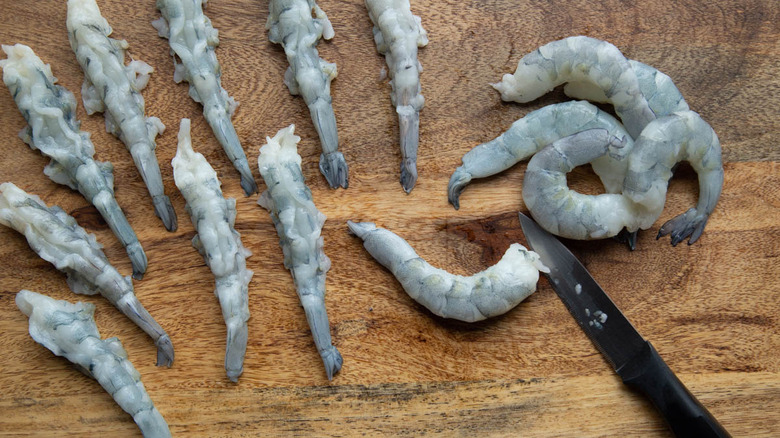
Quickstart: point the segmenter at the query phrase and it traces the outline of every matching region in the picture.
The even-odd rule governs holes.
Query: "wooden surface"
[[[687,386],[735,436],[772,436],[780,432],[780,164],[780,6],[776,1],[594,2],[443,1],[413,0],[413,9],[429,32],[430,46],[420,51],[425,108],[422,112],[418,185],[407,197],[398,183],[399,152],[397,126],[386,80],[379,78],[385,61],[376,53],[363,0],[319,1],[333,22],[336,38],[320,46],[321,55],[340,69],[332,90],[342,149],[350,166],[350,189],[330,191],[317,168],[320,147],[302,98],[290,96],[281,79],[288,64],[280,47],[270,44],[264,30],[268,4],[259,0],[211,0],[205,10],[219,31],[223,86],[242,104],[233,119],[257,179],[256,157],[265,137],[295,122],[304,171],[318,207],[328,218],[322,235],[333,266],[327,278],[327,304],[334,341],[344,357],[344,368],[331,383],[326,379],[268,215],[256,205],[256,197],[242,197],[237,176],[183,85],[175,85],[167,44],[148,23],[158,16],[153,2],[99,1],[118,38],[128,39],[132,55],[157,69],[144,93],[148,115],[159,116],[169,129],[158,141],[157,156],[179,220],[179,230],[168,234],[153,213],[151,202],[123,144],[105,132],[103,116],[86,116],[80,101],[81,71],[67,42],[64,0],[26,2],[1,0],[0,42],[29,44],[79,99],[79,117],[97,147],[96,158],[114,163],[118,198],[149,257],[149,273],[134,285],[139,298],[171,336],[177,354],[173,369],[156,368],[153,342],[101,297],[78,297],[68,290],[64,276],[30,250],[24,238],[8,228],[0,228],[0,435],[136,436],[139,429],[100,387],[29,338],[27,320],[14,304],[15,292],[25,287],[61,299],[93,301],[101,335],[120,337],[160,412],[178,436],[333,435],[385,435],[666,436],[665,425],[648,402],[626,389],[572,319],[544,279],[533,296],[502,317],[469,326],[436,318],[408,297],[388,272],[374,262],[345,227],[346,219],[372,220],[404,237],[432,264],[464,275],[476,272],[496,262],[511,242],[525,243],[515,212],[525,210],[520,193],[525,163],[467,188],[456,212],[446,202],[446,184],[462,155],[477,144],[493,138],[530,110],[565,99],[559,91],[530,105],[504,104],[488,84],[513,70],[520,56],[549,41],[581,33],[610,41],[630,57],[657,67],[673,78],[691,106],[711,124],[722,140],[726,182],[721,199],[699,243],[672,248],[667,239],[653,240],[660,224],[694,204],[697,192],[695,173],[685,166],[672,181],[664,214],[653,228],[643,233],[633,254],[614,241],[567,242],[636,327],[651,342]],[[238,198],[237,228],[251,256],[249,342],[244,373],[237,385],[228,382],[223,369],[225,330],[208,268],[189,242],[194,232],[171,174],[178,120],[192,118],[194,146],[216,167],[227,195]],[[47,179],[41,172],[47,161],[15,136],[25,123],[8,93],[0,89],[0,180],[12,182],[69,212],[106,247],[106,255],[122,273],[131,272],[126,254],[94,209],[80,195]],[[599,187],[590,171],[576,170],[570,179],[574,187],[595,193]]]

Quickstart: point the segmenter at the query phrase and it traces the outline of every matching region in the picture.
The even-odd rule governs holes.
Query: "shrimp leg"
[[[73,94],[61,86],[55,85],[56,79],[52,75],[50,66],[43,63],[30,48],[21,44],[1,47],[9,57],[0,61],[0,66],[3,70],[3,79],[28,124],[20,133],[20,137],[33,149],[37,149],[52,160],[43,171],[53,181],[79,191],[86,199],[96,207],[126,250],[132,263],[134,278],[141,279],[147,268],[147,259],[136,235],[116,201],[113,188],[113,166],[107,162],[98,162],[93,159],[94,147],[87,133],[79,130],[79,122],[75,119],[76,101]]]
[[[319,169],[332,188],[348,187],[348,167],[342,153],[338,151],[338,136],[330,91],[330,83],[337,75],[336,65],[325,61],[319,57],[316,45],[321,37],[331,39],[334,35],[332,26],[326,15],[313,0],[272,0],[269,5],[270,11],[266,26],[269,31],[269,40],[282,45],[290,65],[285,75],[285,82],[292,95],[301,94],[310,111],[311,118],[319,136],[323,151],[320,157]]]
[[[594,170],[600,177],[606,188],[608,193],[619,193],[622,189],[623,180],[627,169],[626,157],[633,147],[633,142],[621,124],[613,117],[587,102],[582,101],[576,102],[572,101],[547,106],[532,112],[512,124],[508,130],[495,139],[477,146],[463,156],[462,165],[457,168],[451,177],[448,186],[448,200],[458,210],[460,195],[472,178],[482,178],[499,173],[528,158],[550,143],[581,131],[599,128],[608,131],[610,135],[621,138],[626,137],[628,142],[624,148],[613,148],[604,156],[593,163]]]
[[[164,131],[164,126],[158,118],[144,116],[144,100],[140,93],[148,81],[148,76],[153,70],[148,64],[136,60],[125,66],[124,61],[128,42],[109,38],[111,27],[101,15],[95,0],[69,0],[67,20],[69,41],[86,76],[81,92],[88,114],[104,110],[107,130],[122,140],[131,154],[152,198],[156,215],[161,219],[169,232],[177,229],[177,218],[169,198],[164,194],[162,178],[157,160],[154,154],[156,136]]]
[[[505,74],[500,82],[492,85],[501,93],[502,100],[523,103],[530,102],[547,93],[557,86],[567,82],[587,82],[600,88],[606,100],[613,104],[616,112],[633,138],[637,137],[648,123],[656,118],[640,88],[636,73],[632,69],[628,61],[613,44],[583,36],[575,36],[549,43],[520,59],[515,74]]]
[[[218,33],[202,10],[202,0],[157,0],[157,7],[163,16],[152,23],[161,37],[168,38],[175,65],[174,82],[185,80],[190,83],[189,94],[192,99],[202,104],[204,116],[228,157],[241,176],[241,186],[247,196],[257,192],[257,185],[251,173],[247,159],[231,119],[237,104],[221,86],[221,70],[215,54],[215,47],[219,44]]]
[[[267,144],[261,147],[258,162],[260,172],[268,188],[259,198],[258,203],[269,212],[277,231],[284,256],[284,266],[290,270],[316,346],[324,364],[329,381],[342,368],[343,358],[332,343],[327,313],[324,300],[326,274],[330,267],[330,259],[324,254],[321,230],[326,218],[314,205],[310,189],[306,186],[300,165],[301,159],[297,152],[297,144],[301,138],[294,134],[294,124],[281,130],[272,138],[266,138]]]
[[[400,142],[402,156],[400,184],[408,194],[413,189],[418,176],[416,167],[419,138],[419,113],[424,104],[419,77],[422,67],[417,58],[417,49],[428,44],[427,34],[422,25],[419,17],[411,14],[409,0],[366,0],[369,16],[374,24],[373,33],[378,52],[386,57],[392,89],[391,99],[399,118]]]
[[[31,247],[40,257],[54,265],[59,270],[66,274],[69,287],[76,293],[93,295],[99,293],[152,338],[158,348],[157,366],[171,366],[174,358],[174,350],[169,336],[136,298],[130,277],[123,277],[108,261],[94,235],[88,233],[76,223],[75,219],[56,206],[49,207],[37,196],[28,194],[11,183],[0,184],[0,223],[23,234]]]
[[[88,376],[95,379],[112,397],[123,410],[131,415],[145,437],[171,437],[168,425],[153,403],[140,379],[140,375],[128,359],[128,355],[118,338],[101,339],[93,316],[95,308],[91,303],[61,301],[27,290],[22,290],[17,295],[15,301],[18,307],[29,319],[29,332],[32,338],[58,356],[64,357],[74,364]]]
[[[373,223],[348,221],[347,224],[351,232],[363,240],[365,249],[395,276],[409,296],[438,316],[469,322],[479,321],[506,313],[534,292],[539,278],[539,271],[550,272],[541,262],[537,254],[516,243],[512,244],[498,263],[481,272],[468,277],[453,274],[434,267],[421,258],[405,240],[388,230],[376,227]]]
[[[690,236],[689,245],[698,240],[720,196],[723,183],[723,172],[720,143],[715,131],[694,111],[681,111],[659,119],[648,126],[636,141],[635,150],[628,158],[629,166],[624,185],[623,193],[635,202],[655,213],[654,221],[660,216],[665,200],[668,182],[672,175],[672,169],[681,161],[688,161],[698,174],[699,188],[699,198],[696,206],[665,223],[660,229],[658,237],[670,235],[673,247]],[[651,225],[645,223],[644,229]]]
[[[175,181],[186,201],[186,209],[190,216],[197,233],[192,242],[216,277],[216,288],[215,293],[219,300],[225,322],[227,326],[227,337],[225,361],[225,368],[228,376],[234,383],[242,373],[248,337],[247,322],[250,316],[248,306],[248,285],[254,272],[247,269],[245,259],[252,253],[242,245],[239,234],[234,228],[236,213],[235,198],[225,199],[220,188],[220,183],[215,172],[202,154],[193,151],[190,134],[190,119],[182,119],[179,133],[177,154],[172,161]]]

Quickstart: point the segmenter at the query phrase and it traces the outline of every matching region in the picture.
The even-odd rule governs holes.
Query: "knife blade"
[[[551,285],[576,321],[621,378],[625,384],[644,394],[660,412],[677,437],[730,437],[728,433],[688,390],[670,369],[651,344],[639,334],[577,258],[557,239],[524,214],[519,213],[522,230],[531,249],[540,255],[541,260],[550,270],[546,275]]]

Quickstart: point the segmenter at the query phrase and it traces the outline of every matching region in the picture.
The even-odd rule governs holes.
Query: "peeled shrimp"
[[[336,347],[332,345],[328,317],[324,302],[326,274],[330,267],[330,261],[323,251],[322,227],[326,218],[314,205],[310,189],[306,186],[301,169],[301,158],[297,151],[298,136],[294,135],[294,124],[281,130],[272,138],[266,138],[267,144],[261,147],[258,162],[260,172],[268,188],[259,198],[258,204],[269,211],[277,232],[284,256],[284,266],[290,270],[316,346],[323,361],[329,381],[342,368],[343,359]]]
[[[56,79],[52,74],[50,66],[43,63],[28,46],[17,44],[13,46],[1,46],[9,58],[0,61],[0,66],[3,70],[3,79],[28,124],[19,134],[23,141],[52,160],[44,169],[44,173],[55,182],[79,191],[85,198],[95,206],[127,251],[133,267],[133,277],[141,279],[147,268],[147,258],[134,232],[116,201],[113,189],[113,166],[107,162],[99,162],[92,159],[95,151],[88,133],[79,130],[80,123],[75,119],[76,101],[73,94],[61,86],[55,85]]]
[[[325,61],[319,57],[316,46],[320,38],[331,39],[334,34],[332,26],[326,15],[313,0],[272,0],[269,4],[269,15],[266,25],[270,41],[282,45],[290,65],[285,74],[285,83],[292,95],[301,94],[310,111],[312,120],[319,136],[323,151],[320,157],[319,169],[332,188],[348,187],[348,167],[342,153],[338,151],[338,136],[330,91],[330,83],[337,75],[336,65]]]
[[[633,138],[637,137],[648,123],[656,118],[640,88],[636,74],[627,60],[616,46],[604,41],[582,36],[575,36],[549,43],[522,58],[514,74],[505,74],[500,82],[492,85],[501,93],[502,100],[524,103],[532,101],[550,91],[557,86],[569,82],[589,83],[583,87],[589,90],[598,88],[605,100],[613,104],[616,112]]]
[[[391,99],[399,118],[401,151],[402,157],[400,182],[407,194],[413,189],[417,179],[417,155],[419,140],[419,113],[424,104],[419,77],[422,67],[417,58],[417,49],[428,44],[427,34],[422,25],[419,17],[411,14],[409,0],[366,0],[370,18],[374,24],[373,33],[378,52],[385,56],[392,87]]]
[[[235,382],[242,373],[248,335],[247,322],[249,318],[248,299],[248,286],[253,274],[251,270],[247,270],[245,260],[252,253],[242,245],[239,234],[234,228],[236,213],[236,202],[234,198],[225,199],[220,188],[220,183],[215,172],[202,154],[193,151],[190,134],[190,119],[182,119],[179,133],[177,154],[172,161],[175,181],[186,201],[186,209],[197,232],[192,242],[216,277],[216,287],[215,294],[219,300],[225,322],[227,326],[227,342],[225,360],[225,367],[228,377]]]
[[[76,223],[75,219],[56,206],[49,207],[37,196],[28,194],[11,183],[0,184],[0,223],[24,235],[32,249],[42,258],[51,263],[59,270],[66,274],[68,284],[74,293],[90,295],[99,293],[107,299],[118,309],[152,338],[158,348],[157,366],[171,366],[174,359],[174,352],[170,338],[139,301],[135,295],[130,277],[123,277],[108,261],[94,235],[88,233]]]
[[[227,155],[241,176],[241,186],[247,196],[257,192],[257,185],[251,173],[247,159],[231,119],[238,104],[221,85],[221,70],[214,50],[219,43],[217,30],[213,28],[209,19],[202,11],[202,0],[157,0],[157,7],[163,16],[151,24],[157,29],[160,36],[168,39],[174,61],[174,81],[178,83],[185,79],[190,84],[189,94],[192,99],[202,104],[204,116]]]
[[[367,251],[396,277],[409,296],[438,316],[469,322],[479,321],[506,313],[534,292],[539,278],[539,271],[550,272],[541,262],[537,254],[516,243],[512,244],[498,263],[481,272],[468,277],[452,274],[432,266],[420,257],[406,241],[397,235],[372,223],[347,221],[348,226],[352,233],[361,238]]]
[[[165,195],[158,162],[154,154],[156,136],[164,131],[164,126],[158,117],[144,117],[144,100],[140,93],[148,81],[153,68],[142,61],[134,60],[128,65],[124,64],[127,41],[110,38],[112,30],[109,24],[101,15],[95,0],[68,0],[67,22],[69,41],[85,74],[85,79],[82,89],[82,98],[88,114],[105,111],[106,129],[124,142],[134,161],[152,198],[156,215],[162,220],[167,230],[174,231],[177,227],[177,218],[169,198]]]
[[[131,415],[145,437],[171,437],[168,425],[153,403],[140,379],[140,375],[128,359],[128,355],[117,337],[102,340],[93,317],[95,308],[93,304],[80,302],[74,304],[67,301],[53,299],[47,296],[23,289],[17,295],[15,301],[18,307],[29,319],[29,333],[32,338],[58,356],[64,357],[76,365],[78,369],[88,376],[94,378],[112,397],[123,410]]]

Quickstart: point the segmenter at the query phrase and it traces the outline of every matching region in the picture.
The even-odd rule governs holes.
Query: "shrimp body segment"
[[[495,139],[477,146],[463,156],[462,163],[451,176],[448,187],[449,202],[458,210],[460,195],[472,178],[482,178],[497,174],[530,157],[552,142],[585,130],[594,129],[605,129],[610,135],[619,138],[626,138],[626,144],[620,148],[609,148],[606,155],[594,161],[593,168],[604,184],[608,193],[620,193],[627,168],[626,157],[633,147],[633,141],[623,126],[613,117],[587,102],[581,101],[572,101],[546,106],[530,113],[512,124],[508,130]]]
[[[331,39],[334,34],[332,26],[327,16],[314,0],[272,0],[269,5],[270,11],[266,25],[270,41],[282,45],[289,63],[284,80],[291,94],[302,96],[310,111],[312,121],[319,136],[323,151],[320,157],[319,169],[332,188],[348,187],[348,167],[343,155],[338,149],[339,144],[335,118],[330,93],[330,84],[337,74],[336,65],[325,61],[319,57],[316,46],[320,38]]]
[[[154,405],[141,381],[139,373],[128,359],[128,355],[118,338],[101,339],[93,316],[95,308],[93,304],[80,302],[72,303],[62,300],[55,300],[47,296],[27,290],[22,290],[16,296],[15,302],[18,307],[29,319],[29,333],[32,338],[58,356],[65,357],[86,375],[96,380],[112,397],[123,410],[131,415],[145,437],[163,438],[171,436],[167,423]]]
[[[584,82],[592,85],[587,89],[598,88],[605,100],[613,104],[618,115],[633,138],[637,137],[645,126],[656,118],[640,88],[637,76],[627,60],[620,51],[612,44],[585,36],[575,36],[549,43],[522,58],[514,74],[505,74],[500,82],[492,85],[500,92],[503,100],[524,103],[537,99],[559,85],[569,82]]]
[[[48,207],[38,196],[29,194],[20,189],[12,183],[2,183],[0,187],[0,223],[24,235],[32,249],[43,259],[49,262],[66,275],[68,284],[75,293],[91,295],[99,293],[152,338],[158,348],[157,366],[171,366],[174,359],[174,350],[169,336],[142,305],[136,297],[130,277],[123,277],[108,261],[94,235],[88,233],[76,223],[75,219],[57,206]]]
[[[326,218],[314,205],[310,189],[306,186],[301,169],[301,158],[297,151],[298,136],[294,135],[294,124],[279,131],[272,139],[267,137],[265,145],[261,147],[258,160],[259,170],[268,188],[259,198],[258,203],[269,212],[276,229],[284,256],[284,266],[290,270],[316,346],[324,364],[329,381],[341,369],[343,361],[341,354],[332,343],[327,313],[324,302],[326,274],[330,267],[330,260],[324,253],[321,232]]]
[[[53,181],[79,191],[87,200],[95,206],[127,251],[133,267],[133,277],[141,279],[147,268],[147,258],[134,232],[116,201],[113,188],[113,166],[107,162],[98,162],[93,159],[95,150],[88,133],[79,130],[80,123],[76,120],[76,101],[73,94],[57,84],[49,65],[45,65],[28,46],[17,44],[13,46],[1,46],[9,58],[0,61],[0,66],[3,70],[3,79],[28,125],[19,134],[23,141],[52,160],[43,171]]]
[[[396,277],[409,296],[438,316],[469,322],[479,321],[506,313],[534,292],[539,278],[539,271],[550,272],[541,262],[537,254],[516,243],[512,244],[498,263],[481,272],[468,277],[453,274],[434,267],[421,258],[407,242],[397,235],[372,223],[347,221],[348,226],[352,233],[361,238],[367,251]]]
[[[221,70],[214,50],[219,43],[218,32],[212,25],[210,19],[202,12],[202,0],[157,0],[156,4],[161,13],[162,17],[151,24],[157,29],[160,36],[168,39],[174,61],[174,81],[178,83],[184,80],[190,84],[189,95],[193,100],[202,104],[204,116],[228,157],[241,176],[241,186],[247,196],[257,192],[257,186],[231,118],[238,104],[221,85]]]
[[[186,200],[186,209],[197,232],[191,243],[199,252],[213,273],[216,279],[215,295],[218,297],[227,329],[225,367],[227,375],[234,383],[243,372],[243,364],[247,346],[248,333],[247,322],[249,318],[248,297],[248,285],[254,272],[247,269],[245,259],[252,254],[242,244],[239,233],[234,229],[236,214],[236,202],[234,198],[225,199],[220,188],[220,183],[215,172],[202,154],[193,151],[190,134],[190,119],[182,119],[178,139],[178,152],[172,161],[175,182]]]
[[[156,136],[164,131],[164,126],[158,117],[144,117],[144,100],[140,92],[147,84],[152,67],[142,61],[136,60],[125,66],[125,52],[128,46],[127,41],[110,38],[112,30],[109,24],[101,15],[95,0],[69,0],[67,20],[68,34],[71,46],[85,74],[85,79],[82,89],[82,98],[88,114],[105,111],[106,129],[124,142],[151,195],[156,215],[162,220],[167,230],[172,231],[177,228],[177,217],[169,199],[164,193],[159,165],[154,153]]]
[[[366,0],[369,16],[374,24],[373,33],[378,52],[385,56],[392,87],[391,99],[399,118],[401,153],[402,151],[401,175],[400,179],[403,188],[408,194],[413,188],[417,179],[417,156],[419,140],[419,114],[424,105],[419,76],[422,66],[417,58],[417,49],[428,44],[427,32],[422,28],[420,17],[411,14],[409,0]]]

